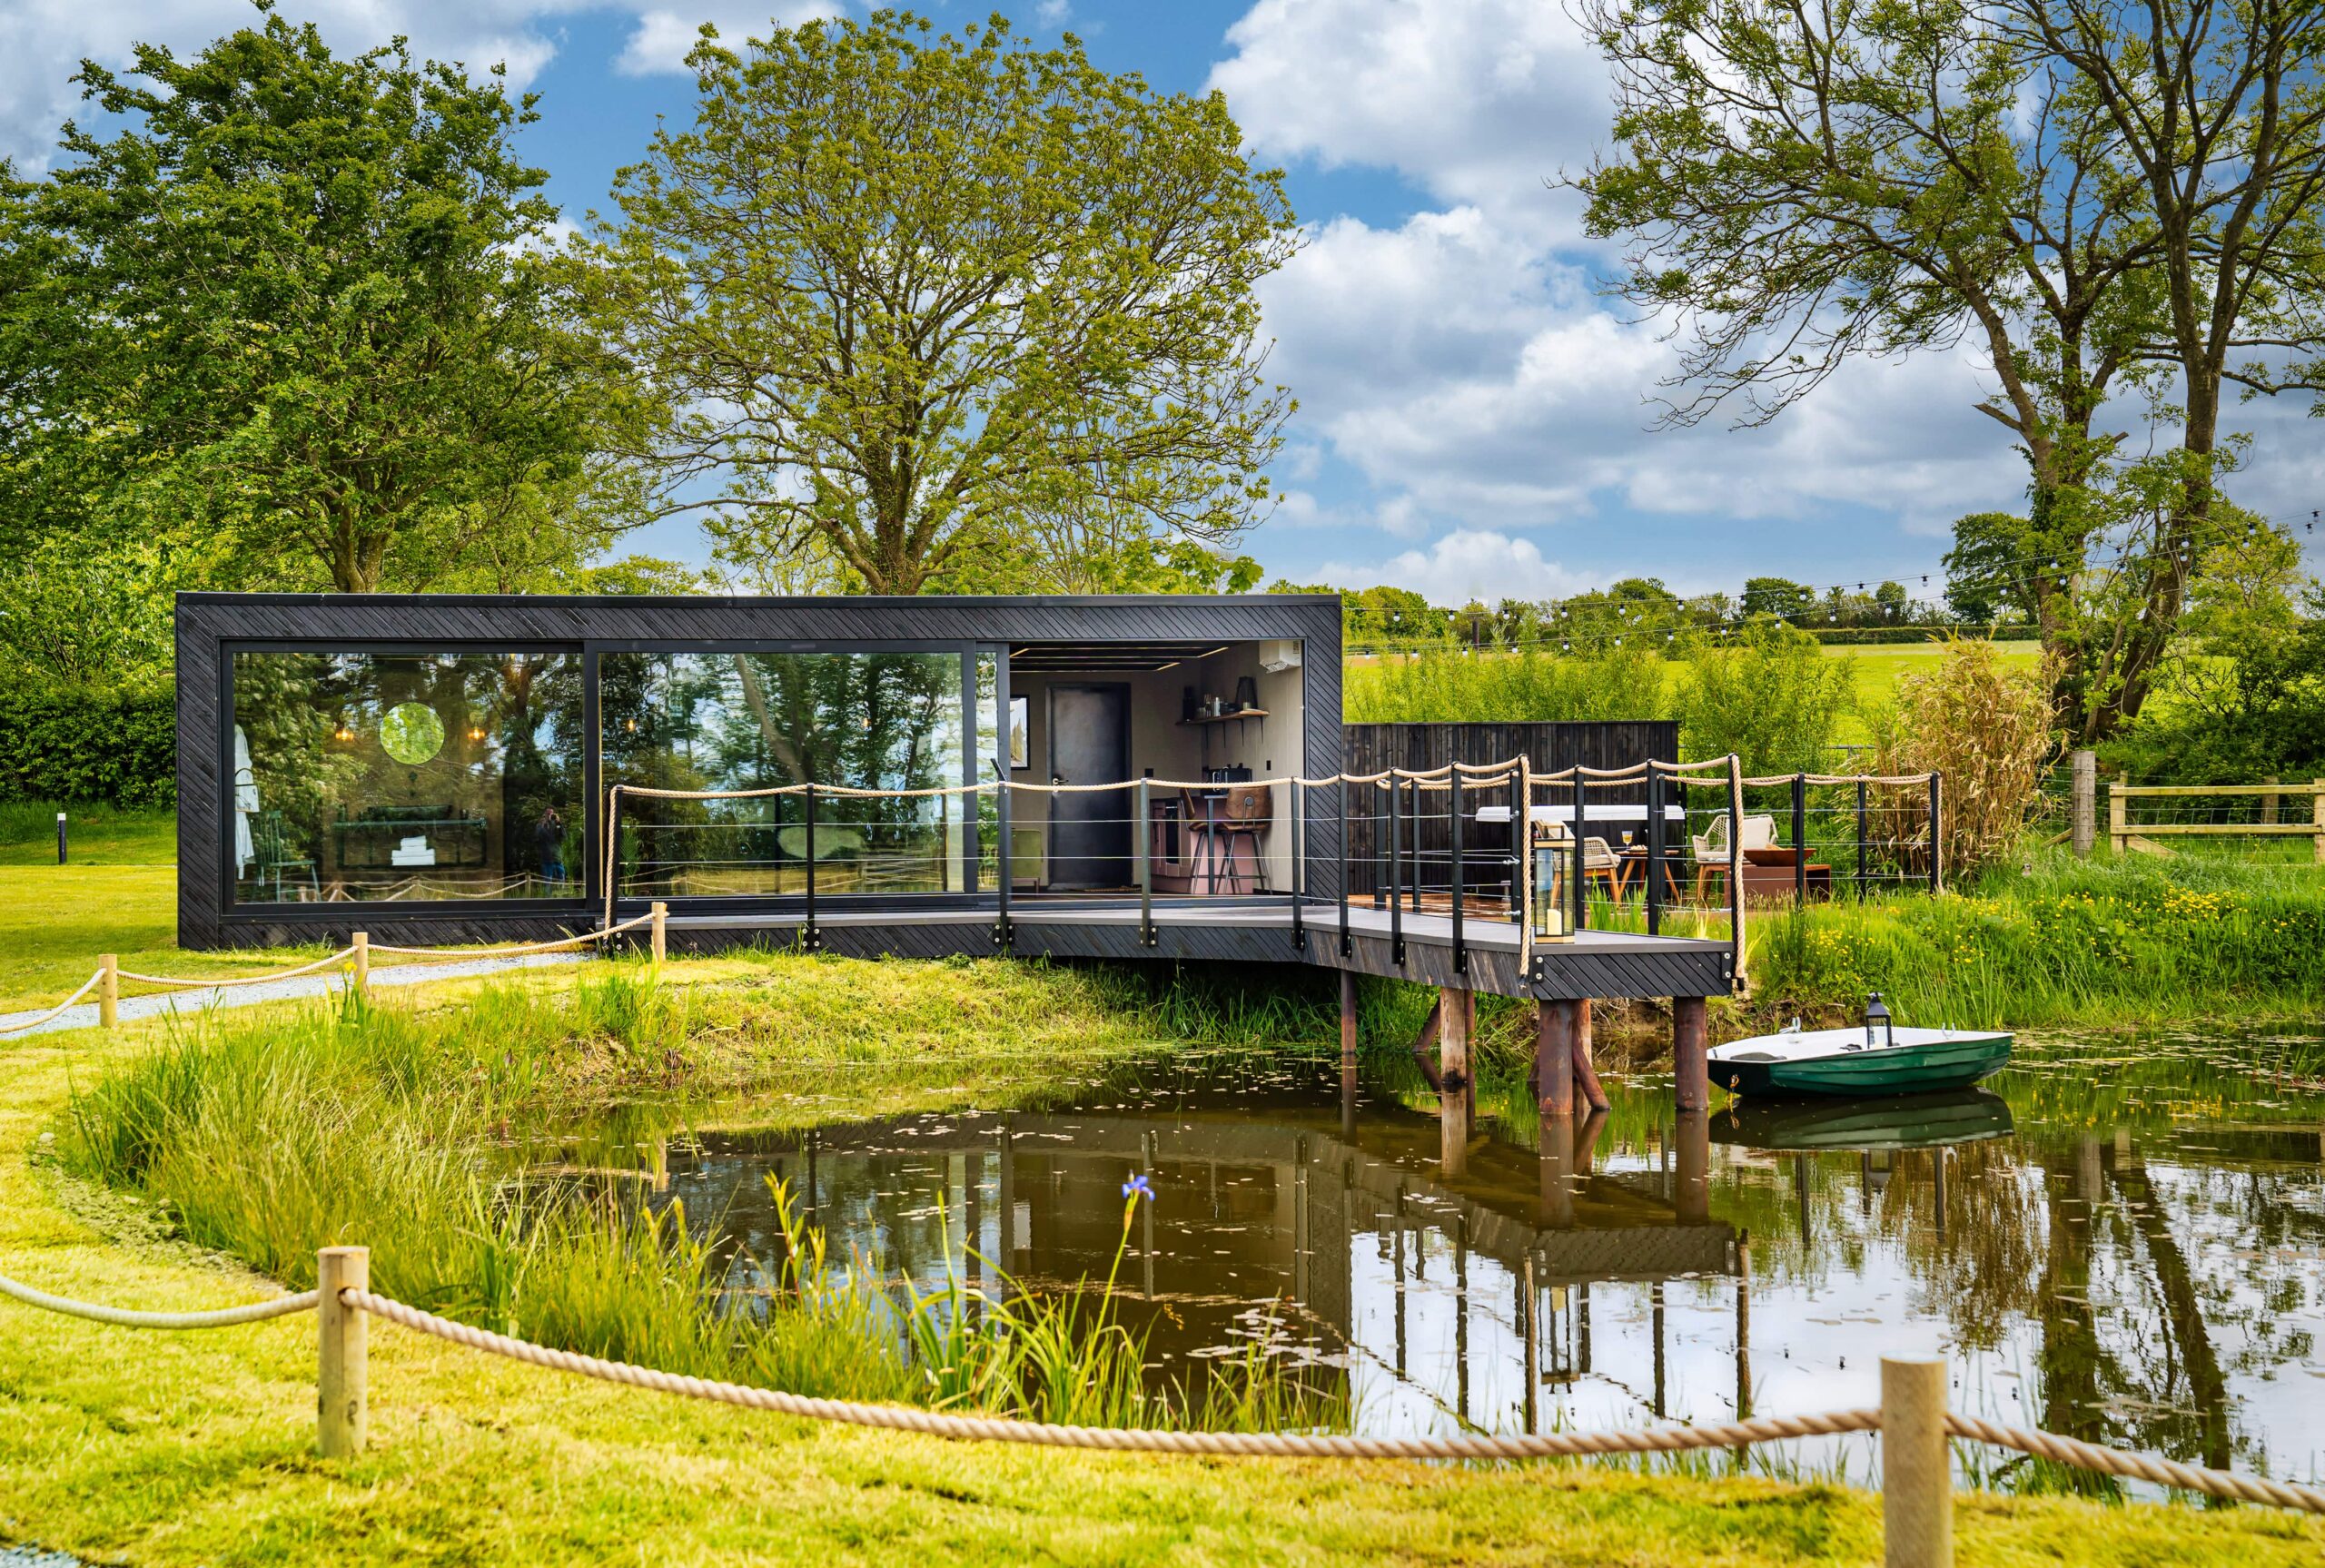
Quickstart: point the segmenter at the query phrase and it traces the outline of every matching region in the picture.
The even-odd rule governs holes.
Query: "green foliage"
[[[1814,588],[1780,577],[1756,577],[1746,579],[1741,600],[1741,610],[1746,616],[1765,616],[1796,623],[1810,618],[1817,600]]]
[[[166,805],[174,802],[176,744],[173,689],[164,686],[139,691],[54,689],[0,691],[0,798],[101,802],[124,805]]]
[[[79,77],[110,135],[68,124],[60,170],[17,203],[55,251],[44,288],[23,303],[50,328],[20,400],[53,440],[18,449],[63,493],[62,468],[89,478],[56,504],[42,532],[179,542],[205,586],[422,588],[450,580],[509,588],[602,545],[617,528],[589,454],[642,416],[619,371],[576,326],[573,263],[546,253],[556,211],[537,193],[545,175],[516,158],[511,141],[532,108],[449,65],[414,65],[399,44],[342,61],[314,30],[271,15],[185,60],[144,44],[126,77],[91,63]]]
[[[1839,724],[1855,705],[1854,673],[1847,656],[1826,656],[1815,637],[1776,621],[1755,621],[1728,640],[1699,640],[1687,649],[1677,696],[1683,759],[1701,759],[1736,753],[1750,774],[1829,771]]]
[[[1870,990],[1881,990],[1901,1018],[1919,1023],[2015,1027],[2221,1017],[2237,1011],[2310,1013],[2325,1004],[2325,884],[2304,870],[2130,857],[2085,863],[2045,853],[2022,870],[1998,869],[1966,896],[1909,897],[1772,912],[1748,925],[1754,995],[1774,1008],[1854,1010]]]
[[[1447,722],[1523,722],[1547,720],[1632,720],[1663,716],[1669,676],[1661,656],[1643,646],[1558,656],[1529,650],[1515,656],[1478,656],[1445,651],[1417,656],[1390,656],[1376,664],[1351,666],[1346,673],[1344,715],[1350,723]]]
[[[2035,606],[2033,547],[2026,520],[2007,513],[1984,512],[1963,516],[1953,524],[1954,545],[1944,556],[1946,606],[1956,618],[1970,625],[1989,625],[2006,616],[2021,620],[2032,618]]]
[[[730,555],[790,557],[817,542],[869,593],[907,593],[965,584],[1032,586],[1145,537],[1224,543],[1260,512],[1289,397],[1264,378],[1255,285],[1291,253],[1297,235],[1278,174],[1252,168],[1222,97],[1154,94],[1139,77],[1097,71],[1072,35],[1038,51],[997,18],[952,36],[911,15],[879,11],[868,18],[779,27],[734,51],[707,34],[690,56],[700,100],[691,126],[658,131],[647,158],[615,177],[619,218],[597,252],[612,267],[600,319],[686,412],[662,452],[665,478],[689,504],[717,508],[711,527]]]
[[[2265,778],[2308,779],[2325,776],[2325,586],[2310,580],[2298,607],[2294,595],[2301,590],[2299,549],[2283,531],[2263,527],[2215,550],[2192,599],[2186,648],[2170,662],[2159,685],[2159,698],[2103,751],[2105,764],[2144,781],[2191,784],[2254,783]]]

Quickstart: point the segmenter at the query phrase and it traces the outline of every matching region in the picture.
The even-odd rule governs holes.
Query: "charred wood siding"
[[[1335,596],[899,597],[805,598],[624,597],[180,594],[176,603],[179,869],[178,942],[186,947],[340,939],[359,925],[381,941],[424,943],[524,939],[596,923],[589,912],[480,912],[473,905],[323,904],[232,912],[226,876],[231,725],[221,710],[227,662],[235,647],[252,643],[363,651],[418,647],[559,646],[582,650],[592,679],[598,653],[638,646],[811,652],[829,648],[1049,642],[1112,643],[1300,641],[1302,645],[1305,762],[1312,774],[1338,771],[1341,736],[1341,609]],[[1339,822],[1319,820],[1310,827],[1311,892],[1335,898]],[[599,901],[604,804],[592,755],[589,770],[588,900]]]
[[[1353,775],[1395,768],[1428,773],[1457,762],[1481,766],[1527,757],[1537,777],[1577,766],[1619,770],[1650,760],[1677,762],[1678,727],[1676,720],[1611,722],[1351,724],[1344,726],[1343,765]],[[1383,883],[1379,869],[1386,856],[1386,798],[1382,791],[1350,790],[1348,834],[1350,893],[1370,896]],[[1444,794],[1423,793],[1420,820],[1405,825],[1402,853],[1419,853],[1422,887],[1446,886],[1451,847]],[[1503,835],[1473,821],[1477,804],[1509,804],[1508,790],[1475,791],[1466,804],[1471,820],[1465,824],[1465,857],[1508,847]],[[1644,783],[1590,789],[1587,796],[1591,804],[1645,804]],[[1408,794],[1400,802],[1400,813],[1409,809],[1414,797]],[[1554,794],[1537,789],[1537,801],[1556,799]]]

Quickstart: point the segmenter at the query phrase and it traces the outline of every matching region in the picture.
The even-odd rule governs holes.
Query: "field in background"
[[[1844,718],[1835,740],[1841,745],[1863,745],[1871,738],[1866,715],[1891,702],[1898,676],[1926,666],[1944,653],[1944,643],[1826,646],[1825,656],[1851,658],[1858,711]],[[1379,685],[1383,656],[1361,655],[1348,659],[1345,673],[1348,708],[1352,715],[1363,711],[1365,696]],[[2014,667],[2031,666],[2037,657],[2038,645],[2031,641],[1998,643],[2005,662]],[[1469,655],[1432,652],[1391,657],[1442,658],[1450,661],[1507,661],[1510,655],[1490,652]],[[1677,661],[1660,660],[1667,680],[1675,681],[1681,668]],[[1547,721],[1573,715],[1542,712],[1528,717]],[[1618,715],[1627,718],[1661,717],[1666,714],[1639,713]]]

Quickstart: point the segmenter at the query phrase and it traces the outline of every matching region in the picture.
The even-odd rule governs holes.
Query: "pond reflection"
[[[799,1132],[705,1131],[668,1143],[650,1202],[683,1199],[690,1226],[721,1250],[730,1287],[751,1291],[782,1244],[765,1178],[788,1180],[842,1257],[928,1287],[963,1267],[979,1291],[1058,1290],[1105,1276],[1122,1239],[1122,1183],[1145,1172],[1157,1197],[1138,1208],[1120,1267],[1125,1321],[1148,1332],[1153,1376],[1184,1383],[1258,1338],[1354,1406],[1357,1429],[1375,1433],[1583,1428],[1876,1404],[1881,1356],[1943,1351],[1955,1361],[1957,1408],[2204,1464],[2313,1479],[2325,1449],[2325,1194],[2320,1041],[2161,1042],[2132,1052],[2040,1046],[1984,1091],[1818,1107],[1742,1107],[1675,1119],[1667,1081],[1615,1083],[1612,1111],[1543,1127],[1522,1084],[1439,1096],[1400,1061],[1345,1087],[1330,1062],[1187,1057],[1083,1088],[1047,1109],[920,1115]],[[1987,1474],[2007,1484],[2116,1485],[2000,1464]]]

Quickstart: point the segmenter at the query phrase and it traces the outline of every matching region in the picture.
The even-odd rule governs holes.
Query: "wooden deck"
[[[1536,944],[1532,973],[1521,970],[1518,929],[1506,918],[1466,917],[1461,952],[1456,955],[1450,913],[1404,912],[1399,919],[1366,902],[1348,906],[1345,952],[1338,903],[1311,903],[1304,908],[1297,933],[1287,900],[1156,902],[1152,910],[1153,942],[1143,940],[1142,912],[1135,902],[1013,901],[1005,944],[997,908],[957,905],[913,910],[819,910],[815,930],[822,951],[850,956],[931,958],[1000,952],[1075,958],[1295,963],[1400,979],[1429,985],[1544,1000],[1727,995],[1734,979],[1731,950],[1725,942],[1585,931],[1569,942]],[[804,912],[795,910],[670,914],[668,940],[676,949],[703,951],[754,940],[797,942],[806,924]]]

